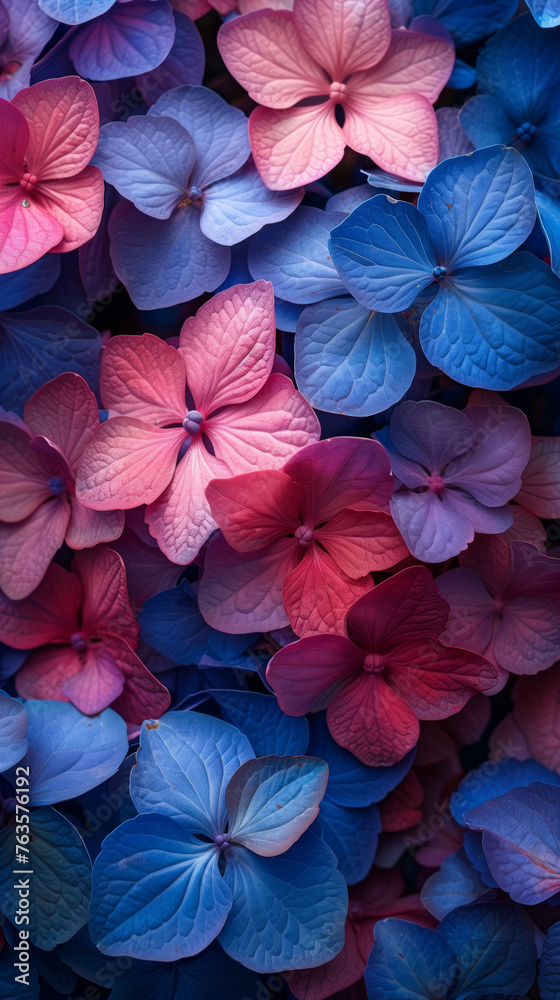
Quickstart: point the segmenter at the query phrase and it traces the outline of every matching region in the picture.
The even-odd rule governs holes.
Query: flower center
[[[310,544],[313,538],[313,529],[306,525],[301,525],[295,530],[294,535],[295,539],[297,539],[300,545],[306,547]]]
[[[22,176],[19,183],[23,190],[29,193],[33,191],[37,183],[38,179],[36,175],[25,172]]]
[[[347,85],[341,82],[335,81],[331,83],[329,95],[330,100],[336,103],[342,103],[345,99],[347,95]]]
[[[495,600],[494,603],[494,608],[497,614],[502,614],[503,610],[505,606],[505,602],[502,600]]]
[[[0,60],[0,82],[12,79],[21,67],[22,63],[19,61],[14,59],[10,59],[3,63]]]
[[[537,133],[537,128],[532,124],[528,122],[525,122],[519,126],[516,131],[517,136],[524,142],[528,143],[532,140]]]
[[[434,475],[429,477],[428,483],[428,487],[430,491],[434,493],[438,496],[444,491],[445,487],[445,483],[442,477],[438,475]]]
[[[230,834],[217,834],[214,839],[216,845],[220,851],[226,850],[230,845],[231,839]]]
[[[63,477],[59,476],[53,476],[48,483],[48,487],[50,491],[53,495],[57,497],[62,495],[66,490],[67,486],[66,481]]]
[[[189,189],[182,201],[179,203],[178,207],[182,207],[195,206],[200,208],[202,201],[203,193],[201,189],[193,185]]]
[[[383,657],[379,654],[375,653],[366,655],[366,656],[363,662],[363,668],[366,672],[375,673],[379,673],[383,671],[385,665]]]
[[[85,651],[87,645],[86,638],[81,632],[75,632],[70,637],[70,642],[73,649],[79,652]]]
[[[204,416],[197,410],[192,410],[187,413],[182,423],[183,428],[188,434],[193,435],[198,433],[204,420]]]
[[[447,273],[447,269],[443,266],[438,266],[433,269],[432,274],[435,280],[441,280],[441,278],[445,277]]]

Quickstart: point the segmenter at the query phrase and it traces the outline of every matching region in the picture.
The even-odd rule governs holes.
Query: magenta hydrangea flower
[[[391,31],[388,0],[368,0],[367,4],[348,0],[295,0],[292,10],[257,10],[225,23],[220,30],[217,44],[229,70],[260,106],[251,113],[248,130],[255,163],[265,183],[274,190],[290,189],[320,179],[341,160],[346,145],[372,158],[384,170],[421,182],[438,160],[437,124],[432,106],[449,77],[454,63],[454,47],[441,38],[405,30]],[[337,124],[336,107],[343,107],[344,125]]]
[[[369,571],[387,570],[409,554],[386,508],[393,489],[388,462],[380,446],[368,440],[341,437],[308,446],[288,462],[281,471],[251,474],[209,484],[207,495],[213,515],[223,532],[211,541],[206,557],[204,573],[198,592],[200,610],[208,623],[221,631],[240,633],[280,628],[289,623],[298,636],[339,629],[351,604],[374,585]]]
[[[443,640],[478,652],[501,669],[503,683],[507,678],[507,672],[518,674],[534,674],[551,666],[560,656],[560,561],[544,554],[532,542],[514,541],[508,545],[498,537],[477,537],[460,559],[460,568],[443,573],[436,581],[451,610]]]
[[[94,235],[100,223],[103,206],[103,179],[100,169],[88,165],[95,151],[99,129],[99,113],[94,91],[88,83],[78,77],[63,77],[38,83],[17,93],[11,103],[0,99],[0,128],[4,139],[0,157],[0,274],[30,265],[48,251],[67,252],[79,247]]]
[[[78,474],[76,491],[81,502],[95,510],[128,509],[147,503],[146,522],[167,557],[178,564],[190,564],[216,526],[204,491],[210,481],[258,469],[278,468],[300,448],[319,437],[319,424],[310,406],[286,376],[271,373],[276,345],[272,285],[262,281],[246,285],[239,285],[217,294],[183,325],[178,350],[151,335],[117,337],[108,342],[101,365],[101,396],[110,415],[86,448]]]
[[[500,533],[512,526],[513,515],[508,503],[521,488],[521,475],[529,459],[531,440],[529,424],[522,411],[506,404],[493,406],[470,405],[462,412],[434,401],[424,400],[418,402],[406,401],[395,408],[388,428],[376,434],[388,452],[397,484],[391,503],[391,513],[413,555],[425,562],[440,562],[457,555],[473,540],[475,533]]]
[[[442,598],[430,573],[425,567],[410,567],[381,583],[354,604],[346,616],[346,634],[307,637],[286,646],[273,656],[267,669],[267,677],[276,694],[280,706],[287,714],[300,716],[327,707],[327,723],[333,739],[368,766],[389,766],[401,760],[417,743],[419,736],[419,719],[430,720],[444,719],[460,710],[473,694],[493,688],[498,680],[498,670],[484,658],[467,650],[444,645],[440,638],[446,624],[450,608]]]
[[[82,549],[115,539],[121,534],[125,518],[120,510],[111,509],[100,512],[85,508],[75,495],[75,475],[85,447],[100,424],[96,400],[84,379],[74,373],[63,373],[43,386],[24,404],[24,422],[16,418],[0,420],[0,587],[8,597],[17,600],[29,596],[40,583],[54,554],[64,542],[72,549]]]
[[[129,722],[140,723],[147,717],[158,716],[167,710],[170,702],[169,692],[150,672],[133,651],[137,644],[138,628],[128,597],[124,564],[119,555],[104,545],[75,555],[72,573],[52,562],[42,582],[29,598],[14,602],[0,594],[0,639],[15,648],[34,650],[17,674],[16,687],[19,695],[26,699],[69,701],[85,714],[95,714],[110,706]]]

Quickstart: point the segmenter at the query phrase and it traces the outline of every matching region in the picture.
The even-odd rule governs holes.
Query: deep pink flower
[[[534,674],[551,666],[560,656],[560,561],[543,554],[531,542],[517,541],[507,545],[497,536],[478,537],[460,557],[461,567],[442,574],[436,582],[451,609],[446,630],[442,637],[447,642],[457,644],[479,653],[496,665],[507,679],[507,672],[518,674]]]
[[[366,4],[352,0],[295,0],[292,10],[257,10],[225,23],[220,30],[217,43],[228,69],[260,106],[252,112],[249,121],[249,134],[255,163],[265,183],[273,190],[291,189],[321,178],[341,160],[346,145],[372,158],[381,168],[414,180],[423,180],[438,160],[437,125],[432,105],[450,76],[454,61],[454,47],[440,38],[406,30],[391,31],[387,0],[369,0]],[[343,106],[344,126],[338,125],[334,110]]]
[[[137,723],[166,711],[170,701],[169,692],[152,675],[132,650],[137,646],[138,628],[128,598],[124,565],[119,555],[102,544],[94,549],[80,552],[74,557],[72,573],[53,562],[40,585],[28,599],[14,602],[0,594],[0,639],[16,649],[35,649],[16,676],[16,687],[19,695],[26,699],[69,701],[85,714],[95,714],[110,706],[128,721]]]
[[[560,518],[560,438],[539,436],[532,436],[530,457],[522,476],[522,486],[515,498],[516,502],[535,515],[540,518]]]
[[[333,738],[365,764],[372,766],[393,765],[418,743],[419,719],[443,719],[459,711],[473,694],[494,687],[498,676],[497,669],[478,654],[444,645],[438,638],[446,625],[449,608],[440,595],[429,571],[423,567],[411,567],[382,582],[353,605],[346,618],[346,635],[320,635],[302,639],[281,649],[268,664],[267,677],[276,694],[281,708],[288,714],[298,716],[327,707],[327,723]]]
[[[384,512],[393,490],[388,461],[381,446],[369,440],[341,437],[307,446],[278,471],[251,474],[211,483],[206,492],[213,514],[223,533],[210,542],[198,595],[200,610],[209,624],[221,630],[236,633],[274,629],[290,624],[298,636],[341,629],[350,604],[373,587],[370,571],[388,569],[409,553],[389,514]]]
[[[79,247],[91,238],[98,229],[103,208],[103,179],[100,169],[88,165],[95,151],[99,129],[99,113],[94,91],[88,83],[78,77],[70,76],[41,82],[18,92],[11,102],[0,99],[0,129],[2,136],[2,151],[0,155],[0,274],[16,270],[36,261],[47,251],[66,252]]]
[[[238,285],[216,295],[183,324],[177,350],[151,334],[111,338],[102,355],[101,392],[104,405],[112,412],[87,447],[77,477],[77,494],[82,502],[93,509],[132,508],[147,503],[146,522],[167,557],[178,564],[190,564],[216,526],[204,492],[209,481],[255,470],[278,468],[300,448],[319,437],[319,424],[310,406],[286,376],[271,373],[276,346],[272,285],[260,281],[247,285]]]
[[[120,535],[124,521],[123,512],[116,510],[98,512],[85,508],[75,496],[75,475],[85,447],[100,424],[96,400],[84,379],[75,373],[65,373],[46,383],[24,405],[24,421],[0,420],[0,588],[13,600],[27,597],[40,583],[54,554],[64,541],[73,549],[82,549],[115,539]]]

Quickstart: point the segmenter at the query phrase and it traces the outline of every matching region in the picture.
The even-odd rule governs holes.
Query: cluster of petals
[[[498,670],[483,657],[464,649],[446,645],[439,639],[446,625],[449,611],[427,567],[410,567],[385,580],[357,601],[347,613],[345,634],[306,636],[278,651],[267,668],[267,676],[284,711],[295,716],[327,708],[327,723],[334,739],[364,763],[373,766],[389,766],[400,760],[416,745],[419,735],[419,719],[432,720],[443,719],[459,711],[474,693],[490,690],[498,680]]]
[[[258,10],[226,22],[219,31],[218,46],[229,70],[259,105],[250,116],[249,131],[254,160],[266,184],[273,189],[288,189],[320,179],[341,160],[346,145],[372,158],[381,168],[414,180],[422,180],[438,160],[437,124],[432,106],[448,79],[454,63],[454,48],[450,41],[413,31],[391,29],[388,0],[357,3],[352,0],[294,0],[293,10]],[[336,107],[343,108],[344,125],[337,124]]]

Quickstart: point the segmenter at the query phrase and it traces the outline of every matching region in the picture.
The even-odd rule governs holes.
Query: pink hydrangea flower
[[[453,46],[440,38],[406,30],[391,30],[387,0],[368,0],[367,4],[350,0],[295,0],[292,10],[257,10],[223,24],[218,35],[218,47],[229,70],[260,106],[252,112],[249,121],[249,133],[254,160],[265,183],[273,190],[291,189],[321,178],[341,160],[346,145],[372,158],[383,169],[420,182],[438,161],[437,125],[432,105],[450,76],[455,56]],[[338,105],[344,110],[344,124],[340,126],[334,113]]]
[[[75,373],[65,373],[46,383],[24,404],[24,423],[17,418],[0,420],[0,587],[8,597],[17,600],[28,596],[40,583],[55,553],[64,541],[73,549],[88,548],[117,538],[123,529],[124,517],[120,510],[94,511],[83,506],[75,495],[75,475],[85,447],[100,424],[96,400],[84,379]]]
[[[140,723],[147,717],[157,717],[167,710],[170,702],[169,692],[149,671],[132,650],[137,646],[138,627],[128,597],[124,565],[119,555],[104,545],[78,553],[74,558],[72,573],[52,563],[42,582],[29,598],[14,602],[0,594],[0,638],[16,649],[35,649],[17,674],[16,687],[19,695],[26,699],[69,701],[85,714],[95,714],[110,706],[129,722]]]
[[[0,274],[16,270],[32,263],[48,251],[67,252],[81,246],[97,232],[103,208],[103,179],[100,169],[88,165],[95,151],[99,129],[99,113],[94,91],[85,80],[72,76],[40,82],[17,93],[11,102],[0,99],[0,128],[2,136],[2,150],[0,154]]]
[[[368,766],[389,766],[399,761],[416,745],[419,735],[419,719],[435,720],[445,718],[459,711],[474,693],[490,689],[497,683],[498,671],[485,658],[466,650],[444,645],[439,638],[445,627],[450,608],[439,593],[430,573],[425,567],[411,567],[382,582],[353,605],[346,618],[346,635],[319,635],[302,639],[281,649],[268,664],[267,677],[276,694],[281,708],[288,714],[298,716],[327,707],[327,724],[334,739]]]
[[[167,557],[178,564],[190,564],[216,526],[204,491],[210,481],[258,469],[278,468],[298,449],[319,437],[319,423],[308,403],[285,375],[271,373],[276,345],[272,285],[263,281],[246,285],[239,285],[217,294],[183,324],[178,350],[148,333],[141,337],[121,336],[110,340],[103,353],[101,368],[101,396],[111,415],[87,446],[78,474],[76,491],[82,503],[100,512],[117,506],[126,510],[147,503],[146,522]]]
[[[307,446],[276,473],[256,473],[211,483],[207,490],[212,512],[223,533],[210,542],[198,595],[200,610],[208,623],[219,630],[240,633],[281,628],[289,623],[298,636],[341,629],[350,604],[374,586],[370,571],[389,569],[409,553],[386,508],[393,490],[388,460],[381,446],[369,440],[341,437]]]

